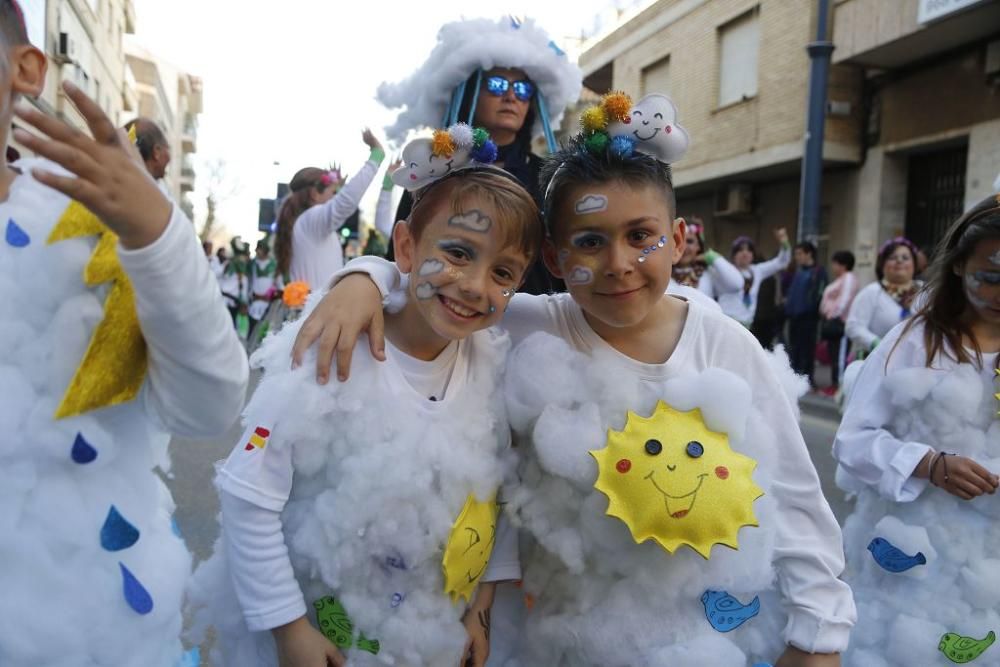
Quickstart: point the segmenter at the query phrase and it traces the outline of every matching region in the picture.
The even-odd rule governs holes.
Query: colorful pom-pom
[[[636,142],[635,138],[630,135],[619,135],[612,138],[610,142],[610,150],[612,154],[620,158],[629,158],[633,154]]]
[[[601,104],[610,119],[623,122],[628,118],[632,103],[630,96],[623,92],[612,92],[604,95]]]
[[[471,149],[474,144],[473,130],[468,124],[462,123],[457,123],[449,128],[448,132],[452,139],[454,146],[458,149]]]
[[[309,285],[304,281],[294,281],[285,286],[282,296],[283,303],[290,308],[300,308],[304,306],[310,291]]]
[[[594,106],[585,110],[581,116],[581,124],[585,132],[592,133],[605,130],[608,123],[608,117],[604,109],[599,106]]]
[[[603,132],[597,132],[586,137],[584,143],[586,147],[590,152],[599,154],[604,152],[607,148],[610,142],[609,136]]]
[[[455,150],[455,145],[449,133],[445,130],[436,130],[433,135],[432,142],[432,155],[439,157],[452,157]]]
[[[487,140],[479,147],[475,148],[471,154],[471,157],[474,161],[485,164],[490,164],[496,161],[498,157],[498,149],[495,143],[491,140]]]
[[[478,127],[473,130],[473,144],[476,149],[482,147],[484,143],[490,139],[488,131],[480,127]]]

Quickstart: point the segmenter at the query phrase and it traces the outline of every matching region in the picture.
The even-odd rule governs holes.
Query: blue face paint
[[[570,237],[570,242],[572,246],[582,249],[596,249],[607,243],[607,236],[596,232],[586,231],[576,233]]]
[[[980,270],[981,271],[976,271],[970,274],[974,279],[980,283],[993,286],[1000,285],[1000,272],[996,271],[992,271]]]
[[[467,242],[460,240],[440,240],[437,245],[438,249],[456,259],[474,261],[477,256],[475,249]]]

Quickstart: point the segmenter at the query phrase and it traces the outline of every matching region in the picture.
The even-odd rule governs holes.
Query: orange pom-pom
[[[608,93],[602,98],[602,106],[605,110],[609,118],[623,123],[627,117],[632,106],[632,99],[624,92],[617,91]]]
[[[432,142],[432,154],[438,157],[452,157],[455,151],[455,146],[454,141],[448,131],[444,130],[436,130],[433,135]]]
[[[301,308],[305,303],[310,291],[309,285],[303,281],[294,281],[285,286],[282,297],[284,304],[290,308]]]
[[[608,117],[604,109],[599,106],[594,106],[586,109],[581,115],[581,124],[586,133],[592,133],[605,130],[608,123]]]

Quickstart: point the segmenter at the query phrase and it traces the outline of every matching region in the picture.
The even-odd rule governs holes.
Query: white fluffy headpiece
[[[566,106],[578,100],[582,86],[582,71],[556,46],[547,33],[530,18],[521,22],[508,18],[494,20],[482,18],[446,23],[438,33],[438,43],[422,66],[401,82],[380,84],[376,98],[387,108],[403,108],[394,123],[386,128],[387,137],[396,141],[404,140],[408,130],[440,126],[454,89],[479,68],[485,71],[495,67],[522,69],[538,87],[547,104],[552,130],[558,130]],[[542,125],[537,119],[534,131],[536,135],[542,134]]]

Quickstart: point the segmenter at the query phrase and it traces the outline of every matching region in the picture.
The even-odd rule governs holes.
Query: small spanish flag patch
[[[254,431],[245,447],[245,451],[253,451],[255,448],[262,449],[266,446],[270,434],[269,430],[262,427],[257,427]]]

